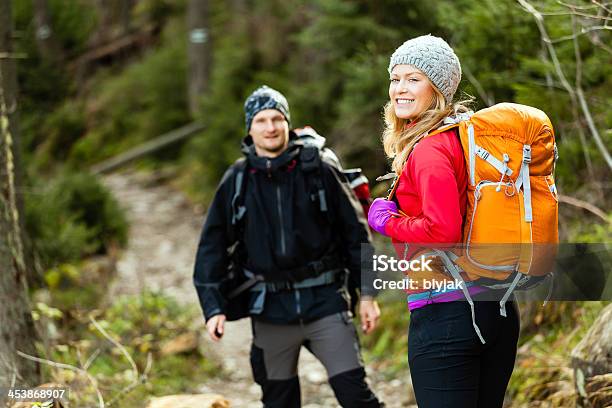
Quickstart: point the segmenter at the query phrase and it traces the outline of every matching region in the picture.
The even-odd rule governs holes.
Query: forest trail
[[[104,182],[125,210],[130,224],[129,245],[123,252],[118,263],[117,275],[109,290],[110,296],[141,293],[144,289],[162,291],[183,304],[192,305],[199,309],[197,296],[192,284],[192,274],[194,257],[204,216],[180,192],[160,183],[156,176],[133,172],[123,172],[104,176]],[[245,319],[227,323],[225,337],[218,343],[214,343],[205,336],[207,349],[221,364],[224,374],[196,387],[198,392],[221,394],[230,401],[232,407],[261,407],[259,386],[253,382],[249,361],[251,337],[250,319]],[[299,368],[303,408],[338,407],[332,391],[327,382],[324,367],[304,348],[300,356]],[[368,377],[377,395],[391,408],[416,407],[408,373],[397,379],[385,379],[382,374],[368,370]],[[204,321],[199,315],[195,326],[204,335]]]

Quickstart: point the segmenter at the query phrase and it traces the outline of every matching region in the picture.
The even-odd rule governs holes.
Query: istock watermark
[[[383,255],[373,255],[373,272],[384,272],[388,271],[395,272],[407,272],[412,271],[416,272],[429,271],[429,272],[433,271],[430,265],[432,258],[426,259],[424,255],[420,256],[419,258],[410,260],[400,259],[399,260],[391,256]]]
[[[422,292],[426,291],[441,292],[454,289],[460,294],[464,290],[479,287],[479,300],[498,300],[511,288],[512,295],[521,301],[612,301],[612,242],[586,243],[490,243],[474,245],[439,243],[410,243],[384,242],[373,248],[368,242],[361,246],[360,272],[362,293],[394,292],[399,299],[405,300],[405,291]],[[457,283],[448,268],[449,261],[457,268],[463,280]],[[488,273],[481,275],[482,269],[489,269]],[[529,263],[522,263],[522,259],[530,259]],[[440,257],[443,252],[448,257]],[[506,269],[512,272],[509,276]]]
[[[445,292],[449,290],[459,289],[463,289],[464,282],[455,280],[453,281],[430,279],[423,279],[418,282],[411,280],[407,277],[400,280],[388,280],[380,278],[373,279],[373,287],[377,290],[417,290],[421,289],[426,290],[431,290],[439,292]]]

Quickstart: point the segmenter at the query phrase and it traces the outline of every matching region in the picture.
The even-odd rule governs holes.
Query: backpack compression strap
[[[315,176],[312,178],[316,191],[311,191],[311,200],[314,201],[318,199],[321,212],[327,212],[328,208],[323,183],[321,177],[321,168],[320,149],[315,146],[307,145],[300,150],[300,161],[302,169],[306,174],[312,174]]]

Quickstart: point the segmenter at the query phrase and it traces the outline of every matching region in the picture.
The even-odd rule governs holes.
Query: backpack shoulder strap
[[[446,131],[450,129],[459,127],[461,122],[469,120],[474,114],[473,110],[467,112],[457,113],[456,115],[447,117],[444,119],[442,125],[436,129],[429,132],[426,137],[435,135]]]
[[[393,179],[391,186],[388,191],[387,195],[386,200],[390,201],[394,201],[397,188],[399,184],[399,179],[400,179],[399,175],[396,174]]]
[[[424,136],[424,138],[436,135],[455,128],[459,128],[461,121],[469,119],[470,115],[468,116],[459,116],[456,118],[447,117],[444,121],[442,125],[436,129],[429,132]],[[394,199],[397,188],[399,184],[399,176],[400,175],[396,174],[393,179],[391,186],[388,190],[386,200],[390,201]]]
[[[303,171],[308,177],[312,181],[310,195],[311,201],[318,201],[321,212],[327,212],[328,210],[324,187],[322,179],[321,168],[321,150],[315,145],[308,144],[303,147],[300,152],[300,164]]]
[[[319,169],[321,159],[320,157],[321,153],[320,149],[316,146],[311,144],[307,144],[302,147],[300,151],[300,161],[302,169],[307,173],[310,173],[321,170]]]
[[[246,212],[246,208],[244,204],[245,200],[246,187],[248,178],[247,169],[248,171],[248,163],[245,158],[241,158],[234,163],[233,168],[233,176],[234,184],[233,195],[231,199],[231,228],[234,241],[237,239],[241,222]]]
[[[436,129],[429,132],[425,137],[428,137],[439,134],[451,129],[459,127],[459,123],[456,123],[452,124],[444,125]]]

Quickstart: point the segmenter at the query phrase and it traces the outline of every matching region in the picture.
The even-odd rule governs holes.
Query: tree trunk
[[[26,270],[23,253],[22,232],[17,194],[19,162],[15,152],[15,140],[12,135],[12,129],[17,127],[15,115],[8,112],[16,112],[16,85],[14,60],[4,57],[0,62],[0,301],[2,305],[0,309],[0,386],[8,386],[14,378],[16,386],[37,385],[39,381],[39,369],[38,365],[17,355],[17,350],[30,354],[35,354],[34,344],[36,336],[27,294]],[[0,55],[11,55],[11,0],[0,0]]]
[[[122,35],[126,35],[130,33],[132,28],[132,20],[131,16],[132,14],[132,10],[134,6],[134,0],[123,0],[121,3],[121,11],[120,20],[121,18]]]
[[[107,0],[94,0],[93,3],[97,11],[98,18],[97,27],[95,31],[89,39],[89,44],[91,48],[102,45],[112,37],[113,27],[113,5],[111,1]]]
[[[19,119],[17,105],[19,88],[18,88],[16,60],[9,57],[14,51],[12,40],[14,30],[11,15],[10,1],[0,0],[0,54],[6,54],[6,58],[0,58],[0,85],[4,93],[4,99],[8,113],[9,127],[12,137],[14,160],[17,164],[14,169],[15,184],[19,187],[15,191],[17,208],[20,214],[24,214],[24,196],[20,187],[24,185],[25,178],[23,168],[18,164],[22,163],[22,147],[20,133],[18,125]],[[23,217],[20,217],[20,225],[22,233],[21,238],[24,246],[27,280],[30,284],[41,281],[41,277],[35,265],[32,246],[25,233],[25,223]]]
[[[608,397],[610,396],[609,391],[612,387],[612,354],[612,303],[604,308],[585,336],[576,347],[572,350],[571,355],[572,366],[574,370],[574,379],[577,392],[580,396],[579,407],[598,407],[610,406],[606,404],[595,404],[593,400],[601,400],[600,389],[604,388],[608,389]]]
[[[187,10],[187,21],[189,30],[188,47],[188,99],[191,117],[196,119],[199,109],[201,95],[208,91],[211,66],[211,41],[209,33],[209,0],[189,0],[189,4]]]
[[[49,15],[48,2],[47,0],[33,0],[34,24],[35,22],[36,32],[35,36],[39,54],[45,59],[51,62],[56,62],[63,59],[63,51],[54,34],[53,30],[53,26]]]

